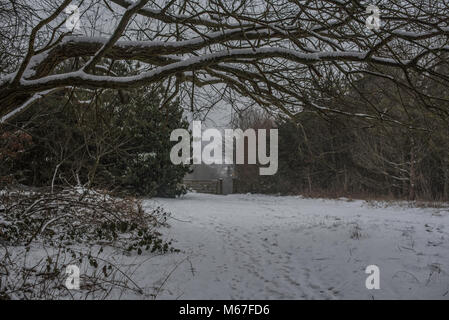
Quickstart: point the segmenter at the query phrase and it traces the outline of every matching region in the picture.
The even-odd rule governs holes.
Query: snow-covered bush
[[[145,213],[140,202],[132,198],[119,199],[102,192],[87,190],[65,189],[56,193],[3,191],[0,196],[0,299],[48,299],[73,297],[73,293],[64,287],[65,269],[69,264],[76,264],[83,268],[83,277],[81,291],[77,292],[78,297],[89,297],[104,298],[115,290],[131,290],[138,294],[145,294],[110,257],[119,252],[129,255],[135,253],[139,255],[146,251],[150,253],[159,254],[176,251],[169,242],[164,241],[158,229],[168,227],[167,220],[169,214],[159,207]]]
[[[145,213],[140,203],[132,198],[121,199],[112,197],[105,193],[90,191],[81,191],[73,189],[66,189],[55,194],[50,193],[8,192],[0,195],[0,201],[4,207],[0,215],[0,240],[10,245],[27,245],[35,241],[42,241],[50,245],[68,245],[84,243],[93,245],[98,244],[106,244],[130,251],[135,250],[140,253],[144,250],[159,251],[165,252],[169,250],[169,243],[164,243],[161,239],[157,228],[167,226],[168,213],[161,208],[156,208],[150,213]]]

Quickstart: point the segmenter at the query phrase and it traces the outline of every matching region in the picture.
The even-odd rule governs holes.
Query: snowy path
[[[236,195],[220,196],[191,193],[180,199],[162,199],[148,200],[147,204],[155,202],[172,212],[175,219],[170,221],[172,227],[166,232],[166,236],[177,240],[173,244],[184,252],[154,259],[146,265],[141,280],[150,283],[158,279],[160,284],[170,274],[157,298],[162,299],[376,299],[386,298],[449,299],[449,213],[447,209],[423,209],[400,207],[375,208],[362,201],[303,199],[299,197],[283,197],[256,195]],[[366,290],[365,285],[365,267],[372,264],[380,266],[380,290]]]

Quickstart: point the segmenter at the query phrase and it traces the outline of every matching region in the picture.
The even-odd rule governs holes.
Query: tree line
[[[449,121],[444,112],[440,113],[428,109],[408,91],[391,85],[389,81],[367,75],[352,83],[338,82],[330,83],[326,81],[325,87],[320,87],[320,93],[314,100],[337,112],[329,113],[304,110],[293,119],[279,114],[269,114],[252,108],[237,114],[234,120],[234,126],[261,128],[277,128],[279,132],[279,171],[274,177],[262,177],[257,174],[256,165],[236,167],[237,184],[240,192],[254,192],[310,195],[315,196],[347,196],[368,198],[372,197],[417,200],[449,200]],[[422,89],[428,91],[436,91],[447,97],[449,93],[446,86],[433,82],[422,83]],[[369,109],[390,113],[393,117],[384,121],[367,117],[365,111]],[[338,98],[328,99],[335,90],[339,92]],[[442,101],[439,106],[443,110],[447,109],[448,104]],[[358,117],[348,115],[358,113]],[[325,97],[321,92],[327,92]]]

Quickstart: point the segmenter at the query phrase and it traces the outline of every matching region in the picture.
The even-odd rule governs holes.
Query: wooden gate
[[[183,181],[186,186],[190,189],[197,192],[201,193],[218,194],[223,194],[223,179],[201,180],[196,180],[184,179]]]

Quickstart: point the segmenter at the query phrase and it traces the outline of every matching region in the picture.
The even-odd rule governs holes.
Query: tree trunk
[[[411,141],[410,158],[410,173],[409,180],[410,184],[409,189],[409,200],[413,202],[416,198],[415,190],[416,182],[416,170],[415,165],[416,157],[414,144],[414,140],[412,137]]]

